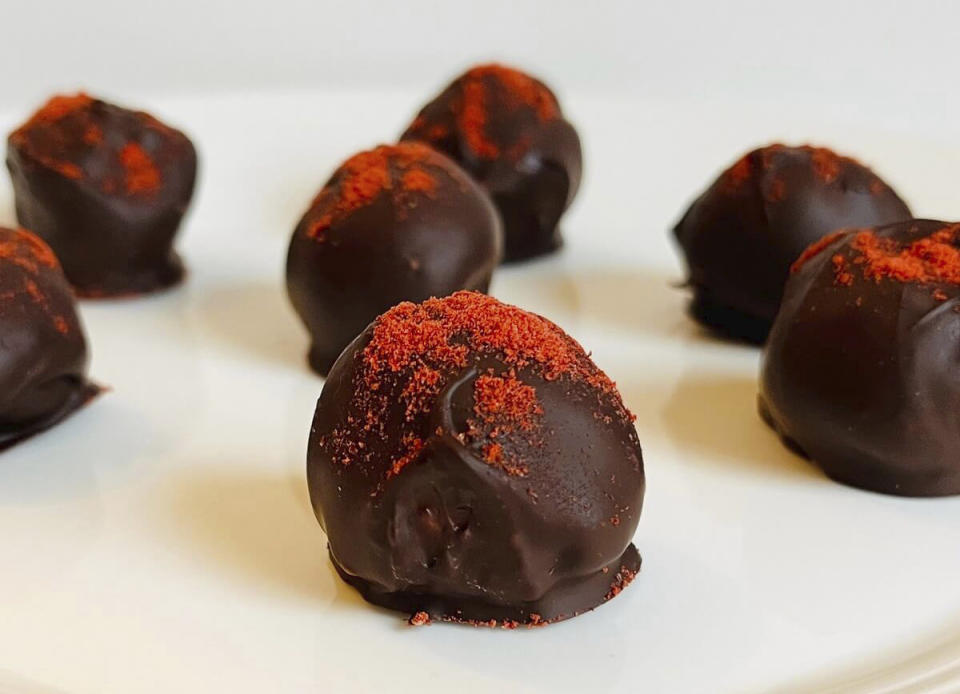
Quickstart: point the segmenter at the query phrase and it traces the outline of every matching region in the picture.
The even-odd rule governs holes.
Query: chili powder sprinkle
[[[359,447],[359,440],[380,440],[388,449],[397,451],[394,459],[385,465],[385,478],[399,474],[422,453],[429,432],[423,430],[423,417],[442,389],[457,374],[491,356],[506,370],[497,374],[484,369],[475,377],[473,410],[468,432],[462,433],[464,443],[478,443],[485,461],[510,475],[522,476],[529,472],[517,451],[538,444],[543,410],[534,387],[520,374],[531,373],[546,381],[562,380],[586,386],[597,398],[597,409],[611,411],[622,421],[633,421],[613,383],[592,361],[580,345],[549,320],[476,292],[462,291],[444,298],[431,299],[419,304],[403,302],[380,316],[373,325],[367,345],[357,354],[358,368],[353,385],[354,393],[345,424],[332,432],[321,443],[334,462],[344,465],[359,464],[382,470],[385,463],[370,451],[376,446]],[[385,422],[398,399],[402,403],[401,422]]]
[[[99,154],[104,157],[105,166],[97,185],[106,194],[121,192],[131,196],[147,196],[155,194],[161,189],[162,181],[158,165],[132,132],[114,132],[113,139],[121,138],[119,142],[108,141],[102,122],[102,108],[111,108],[124,114],[137,131],[147,129],[162,132],[170,131],[148,114],[111,107],[82,92],[74,95],[60,95],[52,97],[21,126],[10,135],[11,144],[26,153],[39,164],[69,179],[80,181],[89,177],[84,162]]]
[[[433,196],[438,183],[436,175],[430,170],[445,166],[445,162],[440,155],[426,145],[414,142],[406,142],[395,145],[381,146],[355,155],[342,164],[331,180],[321,191],[311,205],[312,220],[307,227],[307,236],[320,240],[331,226],[371,203],[383,193],[393,194],[395,204],[402,207],[413,193]]]

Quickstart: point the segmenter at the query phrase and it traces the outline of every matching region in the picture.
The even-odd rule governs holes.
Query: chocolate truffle
[[[641,450],[631,416],[614,385],[575,341],[548,320],[474,292],[459,292],[447,298],[398,305],[373,322],[336,361],[319,399],[308,450],[308,480],[313,507],[328,536],[331,558],[340,575],[372,603],[417,615],[416,624],[434,618],[496,626],[536,625],[572,617],[611,599],[635,576],[641,560],[631,541],[640,516],[645,485]]]
[[[309,362],[315,371],[325,375],[341,352],[375,317],[402,301],[419,301],[465,289],[486,291],[501,253],[502,234],[496,213],[486,193],[450,159],[419,143],[404,143],[360,153],[343,163],[320,192],[294,231],[287,259],[287,289],[293,305],[312,335]]]
[[[172,242],[193,194],[197,163],[196,154],[190,139],[147,114],[121,108],[83,94],[54,97],[8,137],[7,164],[13,179],[17,215],[21,224],[38,234],[53,248],[77,294],[82,297],[105,297],[145,293],[177,284],[185,273],[179,256],[172,250]]]
[[[562,244],[557,222],[576,196],[581,177],[582,156],[579,138],[571,124],[564,119],[557,98],[542,82],[519,71],[498,65],[486,65],[473,68],[458,78],[422,109],[401,139],[423,141],[453,158],[490,192],[503,220],[505,239],[505,261],[521,260],[556,250]]]
[[[875,228],[839,232],[815,244],[794,264],[781,309],[770,334],[762,369],[760,403],[761,413],[792,447],[807,455],[834,480],[864,489],[904,496],[935,496],[960,494],[960,428],[956,419],[960,408],[960,225],[928,220],[913,220]]]
[[[858,162],[822,148],[773,145],[750,152],[727,170],[693,203],[674,230],[688,268],[688,282],[694,293],[689,312],[698,322],[729,336],[755,342],[764,341],[778,310],[791,264],[807,246],[839,228],[875,226],[911,218],[908,207],[886,183]]]
[[[52,250],[36,236],[26,231],[0,228],[0,448],[5,448],[60,421],[91,399],[99,390],[85,378],[88,358],[84,333],[75,309],[75,301],[70,287]]]

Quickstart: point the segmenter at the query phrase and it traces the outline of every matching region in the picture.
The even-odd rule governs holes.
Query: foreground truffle
[[[83,297],[106,297],[146,293],[178,283],[184,274],[182,262],[171,246],[194,189],[197,161],[194,147],[185,135],[142,112],[128,110],[82,94],[54,97],[8,137],[7,164],[13,179],[17,215],[21,224],[38,234],[53,248],[77,294]]]
[[[960,324],[960,225],[927,220],[914,220],[876,228],[840,232],[811,247],[794,265],[779,315],[771,331],[762,368],[760,412],[791,446],[807,455],[835,480],[868,490],[906,496],[935,496],[960,494]]]
[[[886,183],[858,162],[823,148],[772,145],[748,153],[727,170],[693,203],[674,230],[688,268],[688,282],[694,294],[689,308],[694,319],[724,334],[754,342],[763,342],[778,311],[791,264],[807,246],[839,228],[875,226],[911,218],[909,208]]]
[[[561,246],[559,220],[576,195],[581,179],[582,156],[579,138],[575,130],[564,118],[556,97],[542,82],[517,70],[498,65],[486,65],[473,68],[458,78],[422,109],[401,139],[423,141],[453,158],[490,192],[503,220],[505,239],[505,261],[516,261],[551,252]]]
[[[499,220],[487,194],[450,159],[419,143],[403,143],[356,154],[342,165],[322,189],[294,231],[287,258],[287,287],[291,302],[311,333],[310,365],[324,376],[344,348],[377,316],[402,301],[422,301],[432,296],[443,296],[463,289],[486,291],[501,254],[502,236]]]
[[[75,309],[75,299],[52,250],[36,236],[26,231],[0,228],[0,448],[5,448],[62,420],[97,394],[98,389],[85,378],[88,359],[85,337]]]
[[[644,490],[643,458],[632,419],[614,385],[575,341],[550,321],[477,293],[460,292],[446,298],[399,305],[378,318],[348,348],[333,367],[318,403],[308,450],[308,480],[313,507],[328,536],[331,559],[342,577],[373,603],[416,615],[415,624],[431,618],[502,626],[535,625],[572,617],[613,598],[637,573],[641,560],[631,541],[640,516]]]

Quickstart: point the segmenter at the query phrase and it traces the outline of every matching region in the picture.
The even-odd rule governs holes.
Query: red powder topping
[[[502,465],[504,458],[503,447],[499,444],[495,443],[485,444],[483,451],[484,458],[491,464],[498,466]]]
[[[20,133],[42,124],[49,124],[54,123],[75,112],[86,109],[93,103],[93,99],[85,93],[81,92],[74,95],[58,95],[51,98],[16,132]]]
[[[620,570],[616,575],[609,591],[605,596],[605,600],[609,601],[615,597],[633,581],[636,576],[636,572],[622,566]]]
[[[468,439],[484,438],[489,441],[483,448],[484,459],[490,464],[499,467],[512,476],[524,476],[529,472],[521,456],[506,452],[501,444],[491,440],[508,440],[518,433],[526,446],[533,446],[539,443],[536,437],[528,436],[538,429],[543,411],[533,386],[523,383],[512,373],[505,377],[490,375],[478,376],[474,386],[474,412],[478,419],[470,422],[471,430]]]
[[[63,149],[62,137],[54,131],[58,122],[71,115],[89,108],[94,99],[83,93],[55,96],[50,99],[21,126],[10,135],[10,142],[17,147],[30,151],[34,159],[44,166],[71,180],[79,180],[83,178],[83,170],[79,165],[58,155],[56,151]],[[46,137],[50,138],[52,146],[34,146],[32,135],[36,131],[43,131]]]
[[[751,177],[752,167],[750,159],[750,153],[741,158],[724,173],[725,180],[733,187],[738,187]]]
[[[848,157],[842,156],[827,148],[806,145],[795,147],[789,147],[780,143],[775,143],[756,151],[761,153],[762,164],[764,169],[770,169],[773,165],[775,156],[779,153],[791,151],[805,154],[809,156],[811,166],[816,177],[825,184],[833,183],[838,177],[844,165],[861,166],[858,162]]]
[[[445,162],[430,148],[422,144],[410,142],[391,146],[383,146],[355,155],[341,165],[330,184],[324,187],[311,206],[312,219],[306,231],[311,238],[322,239],[324,234],[332,225],[369,204],[384,192],[391,192],[398,207],[402,207],[411,193],[432,194],[438,184],[435,176],[428,168],[444,167]]]
[[[422,169],[410,169],[404,173],[400,183],[405,191],[413,191],[427,193],[432,193],[436,187],[436,180],[428,173]]]
[[[428,366],[424,365],[416,369],[411,376],[400,397],[406,406],[405,417],[409,420],[418,414],[428,410],[431,401],[439,394],[442,383],[442,377],[440,372]]]
[[[526,431],[533,429],[536,425],[536,420],[543,412],[536,395],[534,387],[523,383],[513,375],[506,377],[484,375],[476,378],[475,389],[475,413],[484,421],[492,424],[496,423]]]
[[[429,124],[425,116],[421,114],[416,117],[410,128],[411,131],[422,132],[428,142],[435,142],[447,137],[450,133],[450,129],[445,123],[437,123]]]
[[[467,81],[463,86],[463,102],[458,115],[459,126],[466,139],[468,147],[476,154],[482,158],[492,159],[497,157],[500,152],[499,146],[485,134],[488,119],[487,108],[487,90],[481,81]]]
[[[433,141],[445,138],[449,135],[449,128],[442,124],[434,124],[427,129],[427,136],[430,141]]]
[[[153,161],[144,149],[138,144],[131,142],[124,146],[119,155],[120,162],[124,170],[124,186],[128,194],[148,194],[157,192],[160,188],[161,182],[160,174]]]
[[[800,271],[807,262],[819,254],[842,237],[848,233],[847,230],[839,230],[823,237],[806,248],[803,252],[792,265],[790,269],[790,273],[796,273]]]
[[[424,611],[420,611],[412,615],[409,619],[409,624],[412,626],[423,626],[431,624],[431,619],[428,613]]]
[[[50,247],[34,234],[20,228],[19,230],[3,230],[5,237],[8,233],[11,237],[0,240],[0,258],[12,262],[32,274],[38,274],[40,266],[55,269],[59,268],[58,260]]]
[[[462,86],[461,102],[454,106],[457,123],[470,149],[480,158],[491,159],[499,156],[505,143],[499,143],[491,138],[487,130],[490,118],[490,109],[495,105],[502,106],[509,111],[532,110],[541,123],[557,119],[560,115],[559,106],[554,96],[542,83],[519,71],[498,64],[476,66],[459,79]],[[518,146],[509,148],[512,157],[518,158],[530,147],[527,139],[527,147],[518,152]]]
[[[67,178],[74,180],[79,180],[83,178],[83,171],[78,165],[68,162],[51,160],[46,162],[49,167]]]
[[[104,131],[100,121],[103,112],[92,108],[97,102],[86,94],[81,93],[73,96],[54,96],[23,125],[11,134],[10,142],[28,154],[33,160],[71,180],[83,180],[88,174],[83,167],[101,171],[100,189],[107,194],[114,194],[121,188],[129,195],[155,193],[161,186],[160,173],[154,161],[138,143],[131,141],[118,150],[107,145]],[[141,126],[167,134],[173,132],[146,113],[127,113]]]
[[[511,105],[515,107],[524,106],[535,110],[540,120],[546,122],[559,116],[559,107],[554,97],[546,87],[531,77],[517,70],[496,64],[475,67],[468,71],[464,77],[467,82],[481,81],[487,79],[493,79],[499,83]]]
[[[834,182],[839,175],[843,159],[835,153],[828,149],[807,147],[806,150],[809,151],[815,175],[822,181],[828,184]]]
[[[754,173],[754,158],[758,159],[759,167],[766,171],[773,168],[778,154],[789,152],[797,152],[805,154],[809,157],[811,169],[817,180],[827,185],[834,183],[839,178],[844,166],[862,167],[854,159],[840,155],[827,148],[809,146],[789,147],[779,143],[775,143],[750,152],[725,171],[721,178],[730,187],[736,189],[749,179]],[[784,181],[778,179],[771,182],[766,198],[773,203],[782,200],[786,194],[786,186]],[[874,195],[886,190],[886,185],[878,178],[874,176],[869,185],[869,191]]]
[[[408,435],[404,437],[403,444],[405,451],[401,457],[394,460],[390,469],[386,475],[389,477],[399,474],[405,466],[414,461],[423,449],[424,443],[420,438]]]
[[[872,195],[878,195],[888,190],[888,187],[886,183],[878,177],[875,177],[871,182],[869,186],[869,190]]]
[[[90,146],[95,146],[103,143],[104,138],[102,129],[98,125],[90,123],[87,127],[83,134],[83,139],[84,143]]]
[[[931,234],[905,245],[895,239],[878,237],[871,229],[858,232],[851,245],[853,250],[860,255],[853,259],[853,263],[862,267],[864,277],[877,281],[884,279],[910,283],[945,283],[960,286],[960,251],[956,246],[960,225],[950,225]]]
[[[24,283],[24,289],[26,293],[30,295],[31,299],[36,303],[44,303],[45,297],[34,280],[26,279]]]
[[[848,269],[848,261],[842,254],[835,254],[831,260],[836,284],[843,286],[851,286],[854,280],[854,276]]]
[[[769,184],[765,197],[768,202],[780,202],[786,197],[786,182],[781,178],[774,178]]]
[[[522,625],[530,629],[543,627],[548,625],[551,621],[543,620],[539,614],[533,613],[528,618],[527,623],[522,623],[516,620],[507,619],[499,620],[494,619],[482,620],[464,619],[455,615],[443,615],[440,619],[445,622],[454,623],[480,628],[495,628],[499,627],[506,630],[514,630],[518,628]],[[554,621],[558,621],[564,617],[559,617]]]
[[[22,286],[19,291],[23,292],[48,315],[56,331],[62,334],[68,334],[71,328],[64,316],[52,315],[47,295],[43,292],[35,279],[43,268],[59,271],[59,262],[49,246],[35,235],[22,229],[0,229],[0,260],[5,261],[23,270],[27,274],[22,279]],[[3,299],[11,299],[16,296],[16,292],[4,294]]]
[[[380,371],[397,371],[422,363],[436,364],[443,368],[463,368],[469,347],[481,352],[499,354],[507,364],[518,368],[530,365],[537,368],[548,381],[563,377],[587,382],[608,395],[616,393],[615,385],[591,362],[581,347],[554,324],[539,316],[502,303],[491,297],[474,292],[462,291],[442,299],[430,299],[421,304],[401,303],[377,319],[372,340],[363,352],[370,377],[369,386],[375,389]]]
[[[474,408],[464,433],[448,432],[467,444],[474,444],[487,462],[514,476],[528,474],[524,454],[541,443],[540,418],[543,412],[534,387],[521,380],[520,373],[532,373],[546,380],[562,379],[587,386],[597,397],[597,410],[614,414],[622,422],[633,418],[623,405],[614,383],[593,364],[581,346],[550,321],[479,293],[463,291],[441,299],[431,299],[419,304],[401,303],[380,316],[374,324],[368,345],[355,357],[358,361],[353,398],[343,424],[321,442],[333,461],[345,465],[358,462],[383,471],[385,479],[398,474],[422,454],[426,436],[435,432],[423,430],[424,415],[434,404],[443,387],[464,370],[484,357],[493,357],[506,366],[507,373],[481,372],[474,380]],[[396,458],[385,462],[370,450],[396,450]]]

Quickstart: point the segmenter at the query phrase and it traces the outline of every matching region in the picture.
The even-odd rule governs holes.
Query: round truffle
[[[956,418],[960,407],[960,225],[921,219],[876,228],[840,232],[811,247],[794,265],[780,313],[770,334],[762,369],[760,403],[761,413],[792,447],[805,454],[838,482],[874,491],[905,496],[935,496],[960,494],[960,430]]]
[[[193,194],[197,164],[195,148],[184,134],[163,124],[150,115],[121,108],[83,94],[54,97],[8,137],[7,164],[13,179],[17,215],[21,224],[38,234],[53,248],[79,297],[107,297],[146,293],[179,283],[184,272],[181,260],[172,248],[173,240]]]
[[[486,291],[501,254],[502,234],[499,221],[488,195],[450,159],[419,143],[404,143],[394,146],[383,146],[355,155],[340,166],[320,192],[294,231],[288,254],[286,276],[289,297],[312,337],[308,363],[324,376],[342,351],[375,317],[402,301],[420,301],[464,289]]]
[[[357,338],[335,363],[318,402],[308,450],[308,481],[314,510],[328,537],[331,558],[339,573],[370,602],[405,612],[447,620],[494,625],[541,624],[576,616],[612,598],[635,576],[641,561],[631,541],[640,516],[645,485],[642,456],[633,421],[614,385],[575,341],[546,319],[474,292],[459,292],[447,298],[400,304],[381,316]]]
[[[26,231],[0,228],[0,448],[5,448],[62,420],[97,394],[99,389],[86,379],[88,358],[86,342],[71,289],[52,250],[36,236]]]
[[[542,82],[519,71],[499,65],[484,65],[473,68],[458,78],[421,110],[401,139],[424,141],[454,159],[490,192],[503,220],[505,244],[504,261],[516,261],[552,252],[562,244],[558,221],[576,196],[580,182],[582,166],[581,144],[575,129],[564,119],[557,98]]]
[[[778,311],[791,264],[807,246],[839,228],[875,226],[911,218],[909,208],[886,183],[858,162],[823,148],[782,146],[778,144],[751,151],[724,172],[690,207],[674,230],[688,269],[688,283],[694,293],[689,312],[699,322],[725,335],[754,342],[763,342]]]

